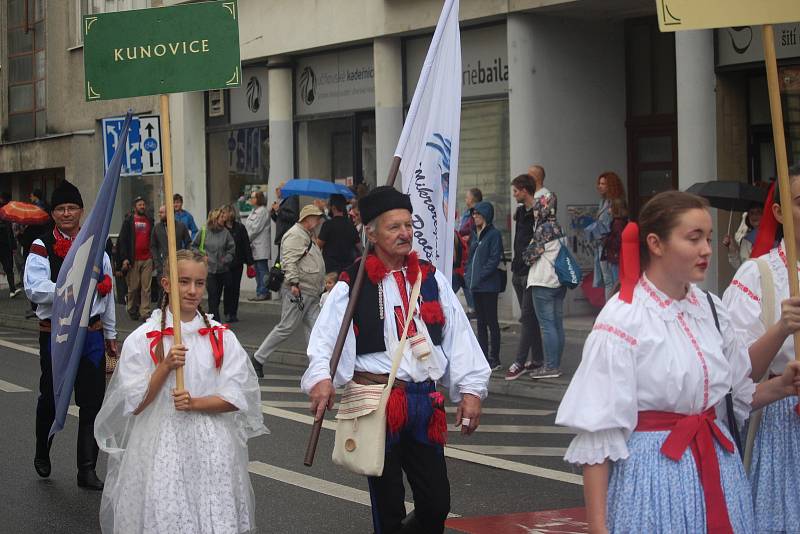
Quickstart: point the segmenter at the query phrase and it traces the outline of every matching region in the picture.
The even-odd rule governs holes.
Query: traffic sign
[[[134,116],[131,123],[125,152],[123,158],[121,176],[132,176],[146,174],[163,174],[162,165],[160,131],[160,117],[156,115]],[[105,169],[107,169],[119,141],[124,117],[102,118],[102,127]]]
[[[800,0],[773,0],[758,2],[751,0],[656,0],[659,26],[662,32],[688,30],[761,25],[795,22],[800,20]]]

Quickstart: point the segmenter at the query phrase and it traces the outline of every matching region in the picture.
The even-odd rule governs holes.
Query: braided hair
[[[176,252],[176,263],[182,261],[191,261],[207,265],[207,257],[195,250],[187,249],[181,249]],[[164,331],[166,327],[166,313],[169,306],[169,292],[165,290],[160,303],[161,316],[160,331]],[[162,361],[164,357],[164,344],[162,335],[156,348],[156,355],[159,361]],[[211,328],[209,318],[198,304],[198,309],[207,328]],[[164,278],[169,279],[169,269],[164,269]]]

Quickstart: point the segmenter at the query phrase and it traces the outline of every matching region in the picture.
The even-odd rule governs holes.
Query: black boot
[[[93,425],[94,421],[84,422],[79,423],[77,448],[77,466],[78,468],[77,481],[78,486],[84,488],[92,490],[102,491],[104,484],[97,476],[95,470],[99,449],[93,434]]]
[[[40,477],[45,478],[49,477],[51,473],[51,463],[49,455],[49,452],[52,445],[52,437],[46,440],[37,438],[36,445],[36,454],[34,460],[34,466],[37,473]]]
[[[262,364],[255,359],[251,354],[249,357],[252,364],[255,372],[258,378],[260,379],[264,378],[263,368],[263,364]]]

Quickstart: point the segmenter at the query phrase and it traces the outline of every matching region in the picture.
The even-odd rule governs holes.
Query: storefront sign
[[[462,67],[462,98],[502,94],[508,92],[508,68],[506,30],[505,24],[461,31]],[[408,39],[405,43],[406,65],[406,94],[409,102],[413,95],[424,59],[431,40],[431,36]]]
[[[764,62],[762,30],[761,26],[745,26],[733,28],[725,28],[716,30],[717,55],[717,66],[725,66],[760,62]],[[775,26],[774,31],[776,39],[776,54],[778,59],[793,58],[800,58],[800,22]]]
[[[238,31],[238,8],[235,0],[197,3],[170,7],[125,11],[85,16],[82,21],[84,39],[85,97],[89,101],[168,93],[196,91],[239,86],[241,79]]]
[[[242,85],[230,91],[230,118],[231,124],[242,124],[256,122],[268,122],[268,69],[264,67],[256,67],[254,68],[243,68]]]
[[[755,2],[751,0],[656,0],[659,25],[662,32],[757,25],[786,23],[800,20],[800,2],[796,0],[772,0]]]
[[[296,95],[296,112],[297,116],[374,108],[374,80],[373,51],[371,47],[365,47],[298,59],[295,75]]]

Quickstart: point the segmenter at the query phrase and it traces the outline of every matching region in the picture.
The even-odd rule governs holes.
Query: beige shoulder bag
[[[755,259],[759,270],[761,289],[761,320],[766,330],[775,323],[775,295],[774,280],[768,263],[762,258]],[[751,413],[745,447],[743,462],[746,471],[749,472],[752,459],[752,455],[756,434],[760,425],[763,410],[759,409]],[[761,380],[762,381],[768,376],[768,371]]]
[[[361,385],[351,380],[345,387],[336,417],[337,423],[334,448],[332,458],[334,463],[341,466],[354,473],[369,476],[379,476],[383,473],[386,439],[386,409],[394,381],[404,352],[409,326],[416,308],[422,277],[418,276],[412,291],[402,336],[393,354],[393,363],[387,384]]]

